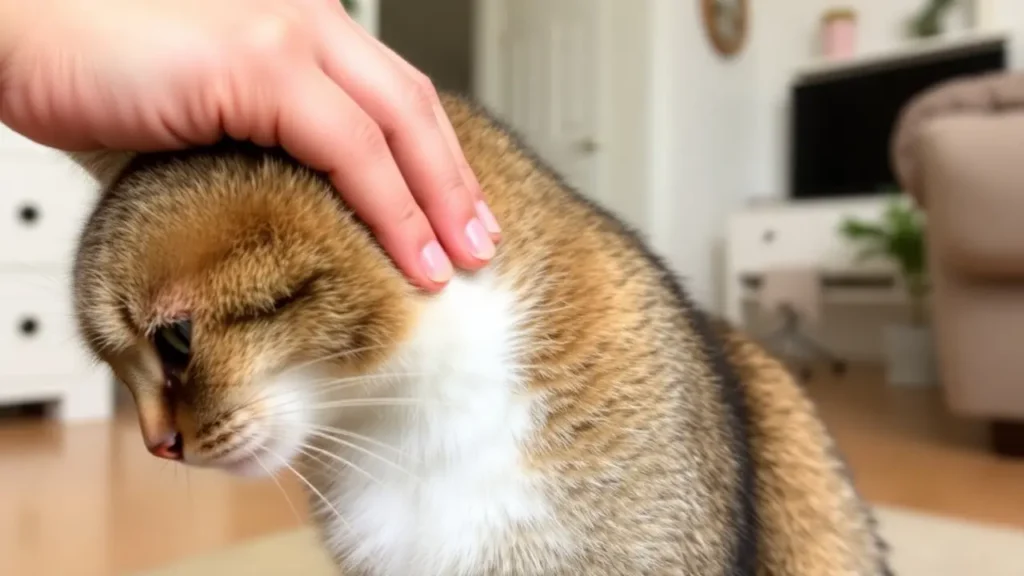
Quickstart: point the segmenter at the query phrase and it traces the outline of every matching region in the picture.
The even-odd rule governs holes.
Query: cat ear
[[[71,160],[84,169],[100,184],[101,188],[105,189],[111,185],[137,154],[132,152],[111,150],[97,150],[81,152],[69,152],[65,153]]]

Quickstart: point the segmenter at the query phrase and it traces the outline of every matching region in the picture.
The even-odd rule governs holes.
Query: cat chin
[[[242,460],[221,466],[224,471],[234,476],[253,479],[260,479],[275,475],[278,470],[284,466],[273,466],[254,457],[250,457]]]
[[[274,476],[283,469],[287,470],[296,456],[301,451],[296,447],[283,445],[279,442],[275,442],[271,449],[261,449],[256,452],[228,462],[218,464],[214,466],[234,476],[259,479]]]

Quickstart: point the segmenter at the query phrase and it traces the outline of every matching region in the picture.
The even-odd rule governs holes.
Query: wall
[[[717,282],[719,245],[722,240],[726,215],[737,207],[745,187],[747,168],[752,163],[750,131],[753,121],[754,86],[753,59],[749,46],[733,59],[724,59],[714,52],[704,33],[699,2],[676,2],[669,0],[653,0],[651,14],[654,67],[651,91],[651,172],[653,176],[649,219],[655,248],[666,256],[696,301],[707,306],[717,307],[720,288]]]
[[[474,0],[379,0],[379,37],[382,41],[414,66],[432,78],[437,88],[467,93],[472,87],[473,13]]]
[[[1010,66],[1014,69],[1024,68],[1024,3],[1020,0],[974,0],[983,3],[988,7],[985,13],[987,20],[984,24],[989,27],[1011,29],[1015,36],[1012,41]]]

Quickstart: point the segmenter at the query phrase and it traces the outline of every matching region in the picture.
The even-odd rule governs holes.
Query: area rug
[[[895,576],[1024,576],[1024,531],[974,523],[887,507],[878,507],[876,511],[882,534],[892,548],[891,558]],[[283,575],[310,576],[337,576],[321,549],[312,530],[302,529],[264,538],[174,566],[137,576],[279,576]]]

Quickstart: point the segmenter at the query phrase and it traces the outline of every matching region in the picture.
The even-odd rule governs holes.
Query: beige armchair
[[[954,80],[919,94],[904,108],[893,134],[892,159],[901,185],[926,211],[928,222],[927,238],[933,287],[932,314],[942,386],[950,410],[959,415],[984,419],[991,424],[993,450],[1005,455],[1024,456],[1024,73],[1005,73]]]

